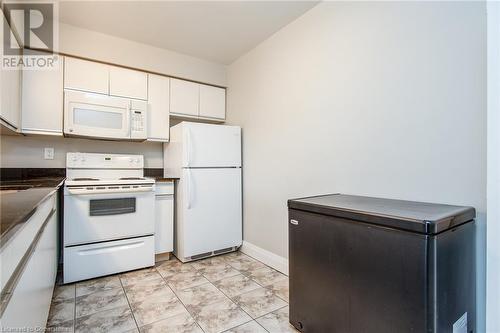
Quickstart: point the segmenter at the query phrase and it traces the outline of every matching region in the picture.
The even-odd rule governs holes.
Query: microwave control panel
[[[147,104],[145,101],[131,100],[131,106],[130,125],[131,139],[137,139],[142,140],[147,139]]]
[[[142,132],[144,129],[144,118],[143,113],[144,112],[140,111],[133,110],[132,113],[131,121],[131,125],[132,131],[137,131]]]

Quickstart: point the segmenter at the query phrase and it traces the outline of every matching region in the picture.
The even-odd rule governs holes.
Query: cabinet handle
[[[294,225],[298,225],[299,223],[299,221],[292,219],[291,218],[290,223]]]

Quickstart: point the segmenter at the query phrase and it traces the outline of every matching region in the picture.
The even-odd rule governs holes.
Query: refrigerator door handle
[[[187,157],[186,166],[189,167],[190,167],[191,163],[192,150],[191,141],[191,132],[189,128],[186,128],[186,136],[185,140],[186,144],[186,153]]]
[[[188,168],[187,171],[186,175],[187,175],[186,179],[187,187],[186,185],[187,199],[186,197],[187,204],[187,208],[188,210],[191,209],[191,204],[192,206],[191,199],[191,195],[192,191],[191,186],[192,181],[191,178],[191,172]]]

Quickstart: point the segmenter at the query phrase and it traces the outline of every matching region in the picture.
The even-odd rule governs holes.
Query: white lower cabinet
[[[38,232],[43,225],[46,218],[56,206],[56,199],[54,195],[38,206],[33,214],[26,222],[22,230],[21,230],[1,246],[0,257],[1,268],[0,281],[0,287],[3,290],[9,280],[16,270],[24,255],[29,249]]]
[[[170,182],[160,183],[156,183],[155,217],[155,253],[157,254],[169,252],[173,252],[174,214],[174,182]]]
[[[10,299],[8,299],[6,307],[0,319],[0,331],[15,331],[16,329],[31,329],[34,331],[43,331],[46,324],[50,307],[53,290],[57,272],[57,215],[55,211],[49,217],[41,235],[34,247],[34,251],[30,251],[28,260],[24,266],[16,273],[19,277],[14,285]]]

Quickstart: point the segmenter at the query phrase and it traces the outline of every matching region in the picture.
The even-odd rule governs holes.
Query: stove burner
[[[92,178],[75,178],[71,180],[75,181],[97,181],[100,179]]]
[[[145,180],[145,178],[139,177],[121,177],[123,178],[119,178],[119,180]]]

